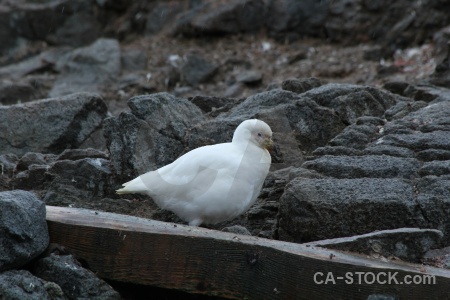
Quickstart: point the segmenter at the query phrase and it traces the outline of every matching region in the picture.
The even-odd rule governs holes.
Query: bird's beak
[[[273,140],[269,137],[265,139],[264,144],[264,148],[270,152],[273,151]]]

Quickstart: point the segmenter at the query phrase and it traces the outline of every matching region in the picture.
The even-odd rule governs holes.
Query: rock
[[[417,174],[420,164],[415,158],[409,158],[395,157],[383,155],[372,155],[351,157],[349,156],[330,156],[326,155],[314,160],[305,162],[301,167],[314,170],[326,176],[331,176],[337,178],[393,178],[398,177],[408,179],[414,178]]]
[[[447,173],[447,176],[425,176],[416,181],[415,185],[417,192],[417,202],[421,210],[424,217],[428,222],[427,227],[439,229],[444,233],[443,244],[446,246],[450,245],[450,222],[448,218],[448,212],[450,209],[450,179]]]
[[[92,44],[86,47],[76,49],[69,53],[63,58],[58,61],[57,68],[61,73],[58,77],[52,89],[49,93],[50,97],[62,96],[81,91],[99,93],[102,88],[106,88],[108,84],[114,83],[120,74],[121,68],[121,56],[120,47],[118,41],[114,39],[108,39],[100,38]]]
[[[1,154],[0,157],[0,161],[1,175],[3,176],[7,176],[12,177],[15,171],[17,163],[18,163],[19,159],[16,155],[12,154]]]
[[[435,71],[430,81],[433,84],[444,87],[449,87],[450,85],[450,46],[449,48],[447,44],[447,53],[445,58],[436,66]]]
[[[377,144],[408,148],[414,151],[418,151],[432,149],[450,150],[450,136],[447,131],[434,131],[424,133],[418,132],[414,133],[402,134],[388,134],[380,138],[376,142]]]
[[[400,96],[405,96],[405,90],[408,88],[409,84],[409,83],[401,81],[387,81],[383,86],[383,88],[395,94],[402,95]]]
[[[422,101],[417,101],[413,102],[400,102],[395,105],[389,109],[385,112],[385,118],[390,121],[394,120],[401,119],[406,116],[412,112],[419,110],[427,106],[428,105],[426,102]]]
[[[247,98],[243,102],[231,109],[229,114],[226,116],[233,117],[245,117],[250,118],[255,115],[263,108],[273,107],[277,106],[281,104],[287,104],[292,103],[296,100],[299,99],[297,94],[292,92],[275,89],[266,92],[258,93]]]
[[[182,14],[177,18],[176,25],[174,29],[174,34],[192,35],[229,34],[243,32],[256,31],[261,28],[264,22],[264,2],[261,0],[234,0],[232,1],[206,2]]]
[[[96,149],[89,148],[85,149],[67,149],[62,152],[57,158],[59,160],[77,160],[87,158],[92,158],[90,159],[96,158],[107,159],[109,158],[107,154],[103,151],[98,150]]]
[[[426,252],[422,260],[423,264],[430,265],[440,268],[450,269],[450,247],[444,247],[446,248],[438,249],[432,249]]]
[[[190,53],[185,56],[185,61],[180,68],[181,78],[191,86],[195,86],[206,81],[210,80],[212,76],[216,73],[218,67],[204,58],[201,54],[193,52]]]
[[[167,3],[163,2],[153,4],[153,6],[149,12],[146,16],[145,33],[149,35],[155,34],[161,31],[165,27],[176,19],[177,15],[183,11],[184,7],[182,2],[169,2]]]
[[[238,234],[247,235],[251,236],[251,234],[248,230],[248,229],[242,226],[238,225],[232,225],[234,226],[229,226],[222,229],[222,231],[227,232]]]
[[[112,170],[115,176],[124,176],[117,180],[131,179],[137,175],[160,167],[170,163],[181,155],[185,149],[182,141],[187,129],[204,120],[203,114],[199,108],[187,100],[179,99],[172,95],[165,93],[158,93],[149,95],[135,97],[129,100],[130,112],[123,113],[116,117],[107,118],[104,122],[104,130],[108,148],[110,152]]]
[[[30,84],[24,83],[0,83],[0,105],[8,105],[22,103],[31,101],[36,99],[36,93],[34,88]]]
[[[43,52],[37,55],[32,56],[21,61],[17,63],[13,63],[0,68],[0,77],[5,77],[7,81],[12,79],[17,80],[27,75],[47,70],[55,71],[55,64],[64,57],[71,48],[67,47],[57,47]],[[12,99],[7,99],[6,102],[12,102]]]
[[[270,0],[267,9],[266,25],[270,33],[276,37],[291,37],[298,38],[305,35],[318,36],[324,36],[323,27],[328,14],[329,1],[306,1],[284,0]]]
[[[441,240],[444,234],[441,231],[433,229],[403,228],[378,231],[362,235],[318,241],[309,243],[312,246],[318,246],[330,249],[334,249],[344,251],[356,252],[369,255],[380,255],[387,258],[395,257],[405,261],[416,263],[420,263],[422,258],[426,252],[432,248],[439,246]]]
[[[24,104],[15,105],[6,107],[0,105],[0,119],[6,120],[0,124],[0,148],[7,153],[13,153],[20,156],[28,152],[49,153],[58,153],[67,148],[76,148],[95,130],[101,125],[103,118],[106,116],[107,108],[101,97],[94,94],[84,93],[79,93],[59,98],[53,98],[35,101]]]
[[[128,50],[123,50],[121,54],[121,65],[123,70],[126,71],[132,71],[145,70],[147,67],[147,59],[148,61],[147,55],[143,51],[136,49],[126,49]]]
[[[419,151],[417,154],[417,158],[423,161],[445,160],[450,160],[450,150],[432,149],[426,149],[428,150]]]
[[[68,299],[64,294],[59,286],[51,282],[46,282],[43,280],[34,276],[28,270],[13,270],[0,273],[0,295],[2,299],[21,300],[32,300],[36,299],[49,300],[64,300]]]
[[[208,96],[204,96],[198,95],[189,100],[194,104],[197,105],[202,111],[207,113],[222,107],[235,105],[237,101],[235,99],[231,98]]]
[[[35,258],[45,250],[49,242],[46,219],[45,220],[46,211],[44,203],[33,194],[29,192],[20,190],[0,192],[0,245],[3,245],[0,249],[0,272],[3,271],[21,267]]]
[[[80,46],[94,41],[101,33],[101,26],[99,21],[96,16],[95,6],[91,5],[91,1],[78,1],[76,2],[64,0],[60,1],[52,1],[43,3],[23,4],[19,3],[12,13],[11,20],[9,26],[17,35],[33,40],[44,40],[50,44],[63,45]]]
[[[409,158],[414,158],[415,156],[414,152],[412,150],[405,148],[386,145],[380,145],[372,144],[367,147],[364,151],[365,156],[366,155],[384,155]]]
[[[420,169],[419,170],[419,175],[422,176],[426,176],[433,175],[435,176],[450,175],[450,160],[446,160],[448,161],[432,161],[424,163]]]
[[[346,147],[361,150],[365,148],[377,135],[379,131],[379,127],[375,125],[369,124],[353,124],[346,127],[344,130],[329,141],[329,145],[335,147]]]
[[[51,255],[40,259],[33,264],[33,271],[35,275],[47,281],[54,282],[59,285],[65,294],[71,299],[106,299],[110,300],[117,299],[121,299],[119,293],[114,290],[104,281],[95,276],[93,272],[83,268],[79,262],[75,260],[72,255],[67,255],[59,256],[52,254]]]
[[[21,171],[28,170],[28,168],[32,165],[48,165],[55,161],[57,157],[56,156],[56,155],[49,154],[45,155],[40,153],[29,152],[27,153],[21,157],[16,167],[16,170]]]
[[[282,83],[282,89],[285,90],[300,94],[317,87],[321,86],[323,84],[319,79],[312,77],[311,78],[297,79],[295,79],[297,78],[284,80]]]
[[[54,163],[51,167],[46,169],[45,180],[41,188],[46,191],[43,200],[47,205],[62,206],[68,206],[83,203],[85,208],[90,208],[95,206],[95,202],[101,199],[111,192],[110,181],[110,176],[111,172],[109,168],[109,161],[101,158],[86,158],[78,160],[61,160]],[[28,180],[22,179],[22,184],[33,184],[33,174],[41,170],[30,170]],[[34,189],[38,189],[40,186],[34,186]]]
[[[285,187],[285,191],[280,200],[278,233],[279,239],[295,242],[306,242],[368,233],[377,230],[393,229],[404,227],[424,227],[426,224],[414,199],[412,186],[397,178],[325,179],[317,179],[295,178]]]
[[[241,72],[240,73],[236,75],[236,80],[237,82],[241,82],[247,84],[257,84],[261,82],[262,80],[262,73],[258,71],[252,70],[249,70]]]
[[[364,116],[382,117],[386,110],[402,99],[395,95],[373,87],[353,85],[349,84],[340,84],[330,83],[308,91],[301,95],[312,98],[314,100],[320,105],[335,109],[345,124],[351,124],[356,122],[357,118]]]

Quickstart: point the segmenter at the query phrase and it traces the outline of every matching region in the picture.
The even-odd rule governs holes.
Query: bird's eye
[[[258,136],[261,137],[262,137],[262,133],[258,133]]]

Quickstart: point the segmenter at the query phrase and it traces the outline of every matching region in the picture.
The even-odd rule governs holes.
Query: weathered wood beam
[[[47,218],[51,242],[60,244],[68,248],[78,257],[82,258],[100,278],[180,290],[188,292],[240,299],[367,299],[368,295],[377,294],[397,296],[401,299],[450,299],[450,271],[411,264],[386,262],[336,251],[255,237],[239,235],[202,228],[194,227],[90,210],[47,206]],[[435,283],[406,284],[405,279],[428,280],[426,276],[434,276]],[[347,284],[350,278],[354,279],[352,284]]]

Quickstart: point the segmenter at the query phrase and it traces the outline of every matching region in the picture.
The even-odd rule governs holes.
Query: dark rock
[[[185,56],[185,61],[180,68],[181,78],[190,85],[195,86],[199,84],[207,81],[211,79],[216,72],[218,68],[215,64],[211,63],[198,53],[191,52]]]
[[[234,1],[205,2],[205,3],[195,7],[191,10],[184,13],[179,16],[174,31],[175,34],[191,35],[229,34],[243,32],[255,31],[261,28],[264,22],[264,2],[261,0],[232,0]]]
[[[405,91],[406,96],[412,98],[417,101],[423,101],[429,103],[436,103],[450,100],[450,91],[448,88],[426,85],[418,85],[414,86],[410,85]]]
[[[402,95],[400,96],[405,96],[404,92],[409,85],[407,82],[399,81],[388,81],[390,82],[386,82],[383,86],[383,88],[395,94]]]
[[[243,94],[245,89],[245,85],[243,83],[237,82],[228,87],[224,92],[223,95],[225,97],[239,97]]]
[[[320,86],[323,84],[321,80],[313,77],[309,78],[299,79],[293,78],[295,79],[288,79],[282,82],[281,86],[283,90],[285,90],[300,94],[312,89]]]
[[[423,219],[418,212],[418,207],[414,200],[412,186],[397,178],[327,179],[314,179],[296,178],[287,185],[284,193],[280,200],[279,219],[279,239],[297,242],[303,242],[368,233],[377,230],[392,229],[404,227],[415,227],[424,225]]]
[[[182,141],[187,129],[204,120],[201,110],[189,101],[183,99],[179,99],[172,95],[165,93],[159,93],[135,97],[129,100],[130,112],[123,113],[116,117],[107,118],[104,122],[104,132],[111,158],[112,173],[131,179],[136,175],[155,169],[170,163],[183,153],[184,147]]]
[[[13,63],[9,65],[0,68],[0,77],[8,78],[8,80],[12,79],[19,80],[20,78],[30,74],[47,71],[53,71],[57,62],[62,59],[66,55],[70,48],[66,47],[60,47],[48,50],[41,53],[25,59],[17,63]],[[11,101],[11,98],[6,100]]]
[[[248,231],[248,229],[242,226],[238,225],[232,225],[234,226],[229,226],[222,229],[222,231],[227,232],[238,234],[247,235],[251,235],[250,231]]]
[[[262,80],[262,73],[258,71],[253,70],[249,70],[247,71],[243,71],[236,75],[236,81],[248,84],[256,84],[261,82]]]
[[[409,149],[405,148],[386,145],[380,145],[372,144],[364,150],[364,154],[369,155],[385,155],[399,157],[412,158],[416,157],[413,151]]]
[[[93,272],[83,268],[79,262],[75,260],[72,255],[56,256],[58,255],[51,254],[50,256],[39,259],[33,266],[33,271],[35,275],[47,281],[54,282],[60,286],[65,294],[71,299],[121,299],[119,293],[114,290],[104,281],[95,276]]]
[[[424,176],[433,175],[435,176],[450,175],[450,160],[446,160],[448,161],[432,161],[424,163],[422,167],[419,170],[419,175]]]
[[[450,150],[430,149],[426,149],[428,150],[424,150],[417,153],[417,158],[423,161],[443,160],[450,160]]]
[[[441,240],[444,234],[441,231],[433,229],[403,228],[398,229],[378,231],[362,235],[356,236],[325,240],[310,243],[310,245],[324,247],[324,248],[361,253],[369,255],[380,255],[387,258],[398,258],[402,260],[416,263],[420,263],[422,258],[426,252],[432,248],[439,246]]]
[[[417,202],[425,219],[427,222],[427,227],[441,230],[444,234],[443,244],[446,246],[450,245],[450,223],[448,217],[448,213],[450,210],[450,181],[449,176],[442,176],[438,177],[434,176],[427,176],[417,180],[415,185],[417,192]]]
[[[304,93],[303,96],[310,97],[320,105],[336,109],[338,111],[343,115],[343,119],[351,123],[359,117],[369,115],[367,116],[381,117],[385,110],[396,104],[399,101],[404,99],[401,97],[373,87],[348,84],[344,84],[330,83],[311,90]]]
[[[290,33],[294,33],[294,39],[305,35],[312,36],[324,36],[324,28],[323,28],[328,12],[327,13],[329,1],[319,1],[319,2],[311,0],[306,1],[284,0],[270,0],[268,4],[266,21],[266,25],[272,35],[279,38],[287,36]]]
[[[96,158],[109,159],[108,155],[104,152],[96,149],[88,148],[86,149],[67,149],[62,152],[57,158],[59,160],[77,160],[87,158]]]
[[[97,40],[92,44],[86,47],[76,49],[69,53],[63,58],[58,61],[57,68],[61,73],[55,83],[49,94],[52,97],[65,95],[81,91],[92,92],[100,92],[102,88],[111,83],[115,82],[121,71],[121,56],[120,47],[118,41],[114,39],[102,39]]]
[[[14,154],[1,154],[0,157],[0,161],[1,175],[3,176],[7,176],[12,177],[14,172],[15,172],[16,166],[19,161],[19,158]]]
[[[0,104],[5,105],[16,104],[30,101],[36,99],[36,93],[34,88],[30,84],[22,83],[0,83]]]
[[[361,124],[353,124],[346,127],[344,130],[329,141],[329,145],[335,147],[342,147],[353,148],[359,150],[364,149],[377,135],[379,131],[379,127],[375,125],[367,124],[369,125]]]
[[[47,224],[45,219],[46,211],[44,203],[33,194],[29,192],[20,190],[0,192],[0,245],[3,245],[0,249],[0,272],[11,269],[21,267],[32,260],[45,250],[49,242],[49,237],[47,229]]]
[[[295,93],[276,89],[264,92],[258,93],[249,97],[241,103],[230,110],[229,117],[236,117],[238,116],[243,117],[250,118],[255,115],[263,108],[274,107],[283,104],[289,104],[294,102],[300,97]]]
[[[10,8],[3,6],[2,7],[0,11],[0,39],[3,43],[0,43],[0,55],[7,53],[7,51],[15,45],[17,36],[13,30],[12,31],[10,25],[11,19],[11,13],[12,13]]]
[[[101,34],[101,26],[96,16],[95,8],[90,1],[75,1],[77,2],[62,0],[64,1],[53,1],[42,3],[24,4],[20,4],[14,9],[9,26],[20,36],[33,40],[37,39],[46,41],[52,44],[78,46],[84,45],[93,41]]]
[[[354,148],[350,148],[345,146],[325,146],[323,147],[319,147],[312,152],[313,155],[318,156],[328,155],[337,156],[345,155],[352,156],[359,156],[363,154],[363,151]]]
[[[84,93],[79,93],[60,98],[54,98],[30,102],[29,103],[5,107],[0,107],[0,119],[6,120],[0,124],[0,147],[4,152],[22,155],[28,152],[51,153],[57,153],[69,148],[76,148],[95,130],[100,126],[103,119],[106,115],[107,109],[106,105],[100,97],[94,94]]]
[[[37,299],[48,300],[64,300],[68,299],[58,285],[52,282],[47,282],[32,275],[29,271],[23,270],[13,270],[0,273],[0,295],[2,299],[21,300],[33,300]]]
[[[16,166],[19,160],[17,156],[13,154],[1,154],[0,157],[0,192],[3,191],[8,191],[13,189],[13,187],[11,183],[14,176],[16,172]]]
[[[450,247],[444,247],[446,248],[438,249],[432,249],[425,253],[422,262],[427,265],[431,265],[439,268],[443,268],[450,269]]]
[[[211,112],[211,111],[229,104],[233,105],[236,104],[236,100],[232,98],[225,98],[209,96],[199,96],[201,95],[193,97],[193,98],[189,100],[196,105],[205,112]]]
[[[431,83],[436,85],[446,87],[448,88],[450,85],[450,46],[449,48],[447,44],[447,53],[445,58],[436,66],[435,71],[431,79],[430,80]],[[448,39],[447,42],[448,44]]]
[[[126,71],[132,71],[145,70],[147,67],[147,59],[148,59],[146,55],[143,51],[136,49],[128,49],[121,52],[121,65],[123,70]]]
[[[162,2],[154,4],[154,5],[146,16],[145,33],[150,35],[155,34],[161,31],[167,25],[171,24],[178,14],[183,11],[183,2],[170,2],[166,3]]]
[[[408,179],[410,179],[417,175],[420,164],[415,158],[405,158],[382,155],[370,155],[366,156],[358,156],[354,157],[344,156],[324,156],[311,161],[308,161],[303,164],[303,168],[312,169],[324,175],[339,178],[362,178],[366,177],[373,178],[389,178],[398,177]]]
[[[403,134],[389,134],[380,138],[377,142],[377,144],[408,148],[414,151],[420,151],[429,149],[433,149],[450,150],[450,136],[448,131],[432,131],[434,132],[420,133],[422,132]]]
[[[68,206],[81,203],[85,203],[85,207],[90,207],[95,201],[105,197],[110,190],[110,181],[109,177],[111,173],[109,166],[109,161],[101,158],[86,158],[78,160],[61,160],[54,163],[51,167],[46,170],[46,182],[43,188],[46,192],[43,198],[44,202],[48,205],[63,206]],[[30,170],[30,174],[28,181],[32,180],[32,170]]]
[[[385,112],[385,118],[390,121],[400,119],[406,116],[412,112],[419,110],[427,106],[428,105],[426,102],[422,101],[416,101],[414,102],[400,102],[395,105],[389,109]]]
[[[30,165],[48,165],[56,160],[56,155],[49,154],[45,154],[30,152],[28,152],[20,158],[16,168],[19,171],[27,170],[28,169]]]

